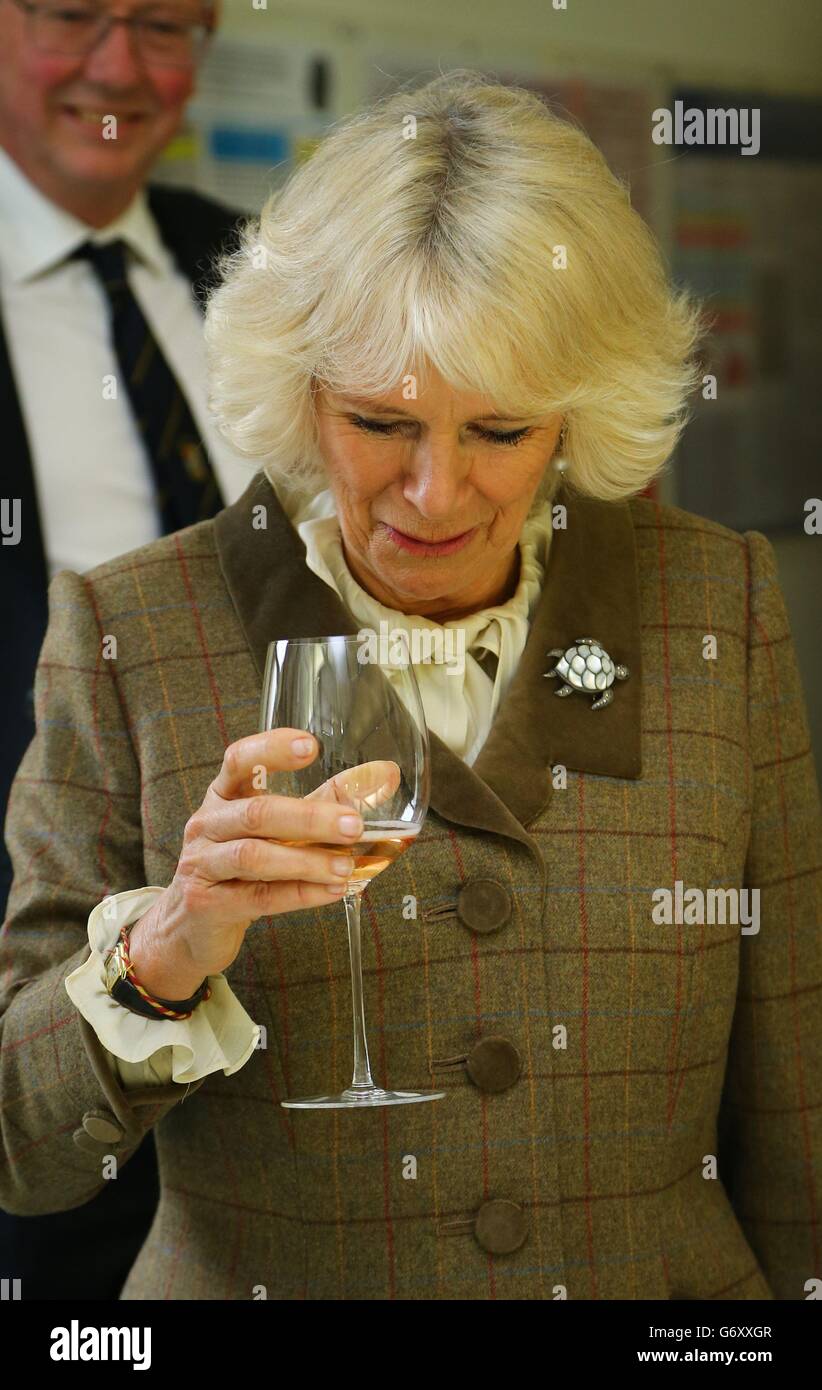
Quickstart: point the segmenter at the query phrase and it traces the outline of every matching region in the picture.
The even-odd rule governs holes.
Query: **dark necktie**
[[[87,242],[75,251],[72,258],[88,260],[98,276],[108,297],[112,343],[119,363],[118,387],[126,387],[134,415],[148,454],[157,489],[156,500],[165,534],[214,516],[224,505],[214,471],[185,397],[144,316],[126,278],[125,244],[119,240],[103,245]]]

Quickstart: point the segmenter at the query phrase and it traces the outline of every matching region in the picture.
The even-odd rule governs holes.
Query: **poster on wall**
[[[187,109],[185,125],[164,154],[153,176],[158,182],[189,186],[241,210],[258,211],[271,191],[282,183],[297,163],[308,157],[333,118],[333,64],[329,56],[305,45],[264,43],[217,37],[199,78],[196,96]]]
[[[822,104],[736,92],[687,90],[672,94],[685,111],[756,110],[759,114],[759,149],[749,156],[730,143],[684,146],[675,167],[674,271],[677,279],[702,297],[709,332],[703,351],[705,371],[716,380],[716,399],[699,399],[676,456],[679,505],[741,530],[803,527],[806,501],[820,492],[819,438],[822,431],[822,340],[817,327],[822,319],[822,280],[817,241],[822,209]]]

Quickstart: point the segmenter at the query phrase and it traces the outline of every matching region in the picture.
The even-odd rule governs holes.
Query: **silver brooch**
[[[565,697],[575,692],[597,696],[590,707],[596,710],[610,704],[613,699],[613,684],[615,680],[625,680],[629,675],[629,669],[621,664],[616,664],[597,640],[589,637],[578,638],[575,643],[564,651],[558,648],[549,650],[545,655],[550,658],[558,658],[552,668],[543,674],[547,677],[559,676],[563,683],[554,692],[556,696]]]

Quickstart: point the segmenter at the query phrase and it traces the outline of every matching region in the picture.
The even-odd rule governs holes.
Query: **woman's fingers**
[[[315,737],[299,729],[278,729],[247,736],[233,743],[226,749],[220,769],[210,788],[225,801],[249,796],[264,790],[260,783],[262,771],[289,771],[310,765],[319,750]],[[373,760],[339,773],[301,800],[332,800],[359,811],[365,808],[374,809],[391,799],[400,783],[401,774],[398,765],[390,760]]]
[[[379,775],[381,779],[376,783],[376,773],[374,788],[363,795],[363,805],[375,809],[391,799],[398,789],[401,778],[401,772],[399,766],[393,761],[383,761],[364,765],[368,767],[382,770]]]
[[[280,728],[244,737],[229,745],[225,752],[221,767],[211,786],[218,795],[227,799],[248,795],[264,789],[255,784],[261,771],[288,771],[309,765],[318,752],[317,740],[303,730]],[[306,739],[309,743],[306,748],[301,747]]]
[[[225,801],[215,798],[204,806],[195,818],[193,830],[216,842],[253,837],[276,840],[309,840],[319,842],[339,842],[343,845],[354,843],[362,831],[362,818],[350,807],[333,800],[316,800],[268,794]],[[355,823],[347,824],[352,815]]]
[[[363,832],[363,813],[389,801],[399,785],[402,772],[393,760],[374,760],[340,772],[304,798],[264,793],[266,772],[287,771],[310,765],[320,749],[317,740],[300,729],[270,730],[240,739],[226,749],[222,764],[202,805],[188,821],[176,877],[192,901],[207,893],[209,920],[218,920],[223,909],[229,922],[326,904],[341,893],[355,868],[351,849]]]
[[[265,882],[290,880],[317,883],[330,883],[350,877],[355,867],[352,854],[342,846],[337,850],[280,844],[261,838],[248,838],[212,843],[206,856],[198,857],[197,871],[200,876],[204,873],[215,883],[237,880],[261,881]],[[181,872],[185,875],[185,865],[181,859]]]
[[[333,799],[342,805],[347,805],[360,812],[365,808],[375,809],[393,796],[399,786],[401,775],[399,766],[393,760],[374,760],[340,772],[305,797],[304,801]]]
[[[216,885],[209,891],[213,898],[213,911],[217,913],[224,912],[227,920],[238,908],[248,919],[249,923],[262,916],[274,916],[307,908],[327,906],[331,901],[340,900],[346,885],[341,883],[332,886],[302,880],[290,880],[281,882],[247,882]]]

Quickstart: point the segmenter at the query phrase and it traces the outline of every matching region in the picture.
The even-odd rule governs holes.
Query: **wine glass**
[[[412,846],[427,813],[430,781],[428,734],[413,665],[394,647],[386,670],[367,658],[368,649],[358,636],[277,639],[268,644],[260,713],[260,730],[287,727],[308,731],[317,739],[320,752],[311,764],[298,770],[267,773],[267,791],[285,796],[332,798],[357,810],[364,823],[362,838],[351,848],[355,866],[343,896],[348,930],[354,1021],[354,1065],[351,1085],[340,1093],[283,1100],[285,1108],[346,1108],[416,1103],[442,1098],[445,1092],[388,1091],[375,1085],[371,1075],[366,1036],[361,960],[360,897],[368,883]],[[316,841],[294,840],[281,843],[341,850],[341,845],[318,845]]]

